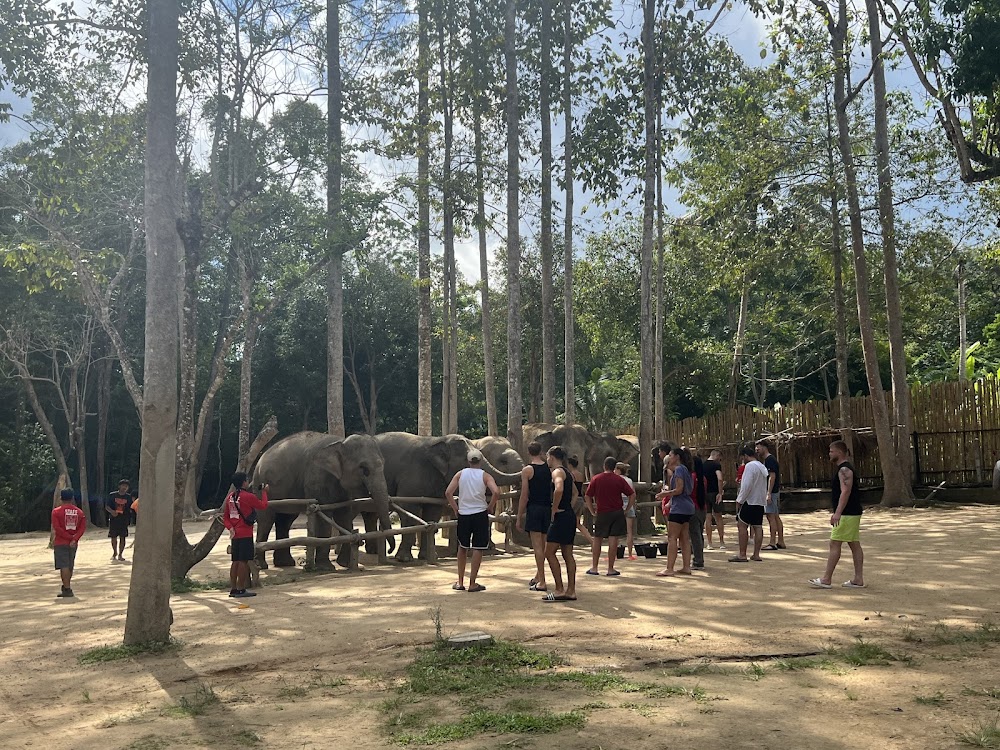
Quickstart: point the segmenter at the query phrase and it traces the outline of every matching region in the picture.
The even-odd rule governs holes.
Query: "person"
[[[692,569],[701,570],[705,569],[704,558],[704,528],[707,515],[706,497],[704,479],[704,462],[697,453],[691,454],[687,448],[690,459],[688,466],[694,485],[694,490],[692,494],[695,509],[688,526],[692,556]]]
[[[245,472],[236,472],[232,478],[233,489],[224,501],[222,517],[224,526],[230,531],[231,539],[230,597],[243,598],[256,596],[255,592],[246,591],[249,574],[249,563],[254,557],[255,551],[253,537],[256,518],[256,511],[266,509],[268,505],[268,485],[260,485],[261,494],[259,498],[249,490],[249,480]]]
[[[586,574],[599,575],[598,567],[604,539],[608,539],[608,576],[617,576],[621,574],[615,567],[618,538],[626,534],[627,528],[621,497],[622,493],[629,496],[629,506],[634,508],[635,492],[623,478],[614,472],[617,460],[610,456],[604,459],[604,471],[593,477],[587,488],[585,498],[588,509],[594,517],[594,524],[592,548],[592,565]]]
[[[546,539],[545,555],[552,573],[555,589],[544,596],[542,601],[551,602],[575,601],[577,597],[576,592],[576,563],[574,555],[574,544],[576,532],[576,516],[573,506],[575,492],[565,450],[560,446],[553,446],[547,451],[546,458],[552,480],[552,504],[551,517]],[[555,554],[560,551],[566,567],[566,587],[563,586],[560,564]]]
[[[721,452],[716,449],[711,451],[709,458],[703,465],[706,484],[706,507],[707,513],[705,526],[707,542],[706,549],[713,549],[712,542],[712,533],[713,523],[718,532],[720,550],[726,550],[724,535],[723,500],[724,482],[721,464]]]
[[[744,563],[748,561],[747,553],[749,537],[752,533],[754,541],[753,555],[748,559],[761,562],[760,552],[763,540],[762,526],[765,506],[767,501],[768,475],[766,467],[758,460],[754,446],[746,445],[741,450],[741,458],[744,466],[737,499],[737,515],[739,542],[739,555],[729,558],[729,562]]]
[[[494,511],[499,495],[499,491],[494,479],[481,468],[482,455],[477,449],[467,455],[469,466],[455,474],[445,491],[445,499],[451,506],[458,520],[457,533],[459,547],[457,559],[458,579],[452,588],[457,591],[466,591],[464,583],[468,552],[472,550],[472,557],[468,591],[472,593],[485,591],[487,587],[477,582],[484,550],[488,549],[490,541],[490,526],[489,515]],[[486,497],[487,491],[492,495],[488,502]],[[458,494],[457,504],[455,500],[456,490]]]
[[[535,440],[528,445],[529,463],[521,469],[521,489],[518,507],[517,526],[519,530],[528,532],[534,554],[536,565],[535,573],[529,582],[529,589],[533,591],[546,591],[545,564],[546,537],[552,513],[552,479],[546,459],[541,456],[542,446]]]
[[[660,441],[656,447],[654,452],[658,460],[661,477],[661,490],[669,487],[672,474],[671,470],[668,466],[667,458],[673,447],[668,441]],[[665,523],[668,515],[669,515],[670,495],[665,495],[661,492],[656,497],[661,500],[661,514]],[[654,461],[654,468],[655,470],[656,461]]]
[[[105,505],[109,520],[108,532],[113,552],[111,562],[124,562],[123,554],[128,533],[131,509],[133,498],[129,491],[130,485],[128,479],[120,479],[117,491],[111,494]]]
[[[634,553],[634,541],[637,513],[634,503],[630,503],[628,495],[622,493],[622,503],[626,518],[626,554],[629,560],[635,560],[636,556]],[[627,476],[630,466],[626,463],[620,462],[616,464],[615,473],[622,477],[634,491],[634,485],[631,479]]]
[[[823,576],[809,580],[813,587],[828,589],[832,587],[832,578],[841,556],[843,542],[847,542],[851,550],[854,567],[854,576],[841,585],[846,588],[865,588],[863,572],[864,555],[860,541],[860,522],[863,511],[854,468],[848,457],[848,448],[845,442],[838,440],[830,444],[829,456],[832,463],[837,467],[831,483],[831,506],[832,512],[830,523],[832,527],[827,565]]]
[[[593,538],[589,530],[582,520],[582,512],[585,506],[584,495],[584,483],[585,479],[584,475],[579,468],[579,460],[575,457],[569,456],[567,460],[569,465],[570,472],[575,489],[573,505],[574,512],[576,519],[576,527],[578,532],[583,535],[588,544],[592,543]]]
[[[691,561],[690,523],[695,511],[695,505],[691,494],[695,491],[693,479],[689,467],[690,455],[685,448],[672,448],[667,457],[667,467],[670,472],[669,489],[662,490],[656,497],[661,500],[670,499],[669,513],[667,517],[668,525],[668,545],[667,566],[655,575],[662,577],[692,574]],[[682,558],[682,567],[678,572],[674,569],[678,551],[680,547]]]
[[[780,504],[779,500],[780,484],[780,467],[776,457],[772,454],[768,442],[760,439],[756,444],[756,450],[758,458],[764,465],[768,472],[768,501],[765,507],[765,514],[768,520],[769,528],[769,543],[762,549],[775,551],[786,548],[783,532],[783,523],[780,517]]]
[[[59,570],[61,579],[61,590],[56,598],[70,598],[75,597],[71,583],[78,544],[86,529],[86,514],[74,504],[74,492],[70,489],[63,489],[60,494],[61,504],[51,511],[51,524],[54,534],[53,545],[55,569]]]

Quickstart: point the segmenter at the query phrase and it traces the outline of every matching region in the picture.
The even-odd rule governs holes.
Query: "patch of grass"
[[[845,693],[847,700],[852,701],[858,701],[858,695],[848,689]]]
[[[647,718],[651,718],[653,714],[652,711],[653,706],[645,703],[625,702],[620,705],[621,708],[634,711],[640,715]]]
[[[182,696],[178,703],[165,709],[165,715],[179,718],[200,716],[205,714],[209,708],[219,703],[219,699],[211,686],[199,685],[195,692],[188,696]]]
[[[963,688],[962,695],[971,696],[985,697],[993,699],[1000,699],[1000,688],[986,688],[977,690],[968,688]]]
[[[182,594],[200,591],[210,591],[225,590],[229,589],[231,585],[229,581],[220,579],[203,581],[195,580],[188,577],[181,579],[171,579],[171,592],[174,594]]]
[[[230,738],[235,745],[242,747],[252,745],[260,744],[262,741],[261,737],[255,732],[251,730],[245,729],[230,736]]]
[[[121,750],[164,750],[169,747],[169,742],[164,738],[153,735],[146,735],[121,748]]]
[[[441,645],[420,652],[407,670],[409,689],[416,693],[427,694],[457,693],[464,694],[495,694],[498,690],[523,685],[532,670],[536,671],[550,669],[563,663],[562,658],[553,653],[542,653],[510,642],[496,641],[492,644],[456,649]]]
[[[1000,715],[989,721],[983,721],[979,722],[972,728],[964,732],[958,733],[958,739],[962,742],[972,746],[986,748],[1000,748]]]
[[[167,642],[154,641],[130,645],[123,644],[115,646],[105,645],[88,650],[78,657],[79,664],[88,665],[134,658],[145,655],[157,655],[176,651],[181,647],[181,643],[172,639]]]
[[[844,649],[834,652],[838,657],[847,663],[856,666],[885,666],[894,661],[900,661],[897,657],[881,646],[864,640],[862,636],[858,636],[855,643]]]
[[[277,698],[290,699],[306,697],[308,693],[307,687],[299,685],[292,685],[284,684],[279,689],[277,693]]]
[[[989,621],[984,621],[972,629],[958,627],[941,624],[935,625],[931,634],[931,638],[935,643],[945,645],[1000,643],[1000,627]]]
[[[596,702],[590,702],[581,706],[576,710],[585,711],[600,710],[612,708],[611,704],[603,701],[598,701]]]
[[[746,679],[753,681],[758,681],[766,675],[766,670],[760,665],[754,662],[743,670],[743,674]]]
[[[506,702],[505,709],[510,712],[528,712],[536,708],[536,702],[523,698],[512,698]]]
[[[913,701],[921,705],[941,706],[952,701],[943,692],[938,691],[932,695],[926,696],[915,696]]]
[[[460,721],[434,725],[418,733],[400,735],[395,740],[401,744],[411,744],[428,745],[466,739],[485,733],[512,734],[540,734],[557,732],[567,728],[580,729],[585,725],[585,716],[578,711],[557,714],[545,713],[496,712],[480,710],[471,713]]]
[[[720,665],[708,663],[702,663],[700,664],[677,667],[672,673],[677,676],[695,676],[711,674],[728,674],[732,671]]]
[[[318,677],[312,681],[309,687],[325,689],[333,689],[346,685],[346,680],[342,678],[328,678]]]
[[[92,703],[92,699],[91,699],[89,691],[85,690],[83,691],[82,692],[83,702],[86,703]]]

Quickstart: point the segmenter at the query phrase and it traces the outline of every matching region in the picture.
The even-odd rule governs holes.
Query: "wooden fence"
[[[968,383],[942,382],[911,387],[912,422],[911,447],[914,457],[914,479],[916,484],[974,485],[988,483],[994,463],[1000,458],[1000,380],[992,376]],[[828,401],[795,402],[764,409],[741,405],[703,418],[692,418],[668,422],[662,439],[702,450],[720,449],[723,454],[723,471],[727,484],[733,485],[740,446],[766,436],[776,436],[777,456],[782,468],[782,485],[789,487],[825,487],[830,483],[831,471],[827,450],[830,442],[838,437],[839,399]],[[867,486],[882,484],[877,446],[872,427],[872,405],[869,397],[851,397],[848,405],[855,437],[854,461],[861,483]],[[622,428],[619,433],[638,434],[637,425]],[[886,394],[891,414],[891,394]]]

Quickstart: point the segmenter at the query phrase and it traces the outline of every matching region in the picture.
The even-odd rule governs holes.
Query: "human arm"
[[[488,505],[488,513],[494,514],[500,493],[497,485],[493,477],[484,471],[484,482],[487,489],[490,493],[491,498]],[[457,514],[457,506],[455,509]]]
[[[736,499],[737,505],[741,505],[746,499],[748,492],[749,483],[744,482],[740,481],[739,484],[738,494]]]
[[[832,526],[837,526],[839,523],[850,497],[854,481],[854,472],[846,466],[842,466],[838,472],[838,477],[840,485],[840,496],[837,507],[831,517],[830,521]]]
[[[596,516],[595,497],[595,491],[594,487],[597,477],[593,477],[587,487],[584,498],[585,504],[592,516]]]
[[[72,533],[71,538],[70,546],[77,546],[78,541],[82,538],[86,529],[86,514],[80,511],[76,530]]]
[[[444,498],[451,507],[456,515],[458,515],[458,506],[454,498],[454,494],[458,487],[461,472],[456,473],[447,487],[444,494]]]
[[[111,497],[108,497],[104,502],[106,512],[112,516],[118,516],[119,512],[115,506],[115,504]]]
[[[63,513],[58,506],[51,511],[51,524],[55,537],[66,536],[67,535]]]
[[[771,465],[767,466],[768,474],[767,486],[767,490],[768,500],[770,497],[773,493],[773,488],[775,483],[777,479],[777,473],[775,469],[773,469]],[[769,462],[773,465],[773,460]]]
[[[565,473],[560,470],[552,472],[553,492],[553,496],[551,510],[551,519],[554,521],[557,514],[560,510],[559,508],[565,489]]]
[[[524,532],[524,521],[529,491],[528,487],[530,479],[533,477],[533,469],[530,464],[523,467],[520,473],[521,477],[521,483],[516,522],[517,529]]]
[[[718,485],[717,502],[721,503],[723,499],[724,485],[724,481],[723,474],[720,468],[715,470],[717,478]]]

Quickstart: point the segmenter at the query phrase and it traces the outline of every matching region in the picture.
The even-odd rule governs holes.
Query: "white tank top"
[[[484,470],[476,468],[466,468],[460,473],[459,482],[458,503],[460,515],[471,515],[487,510],[488,506],[486,498],[486,487],[484,481]]]

